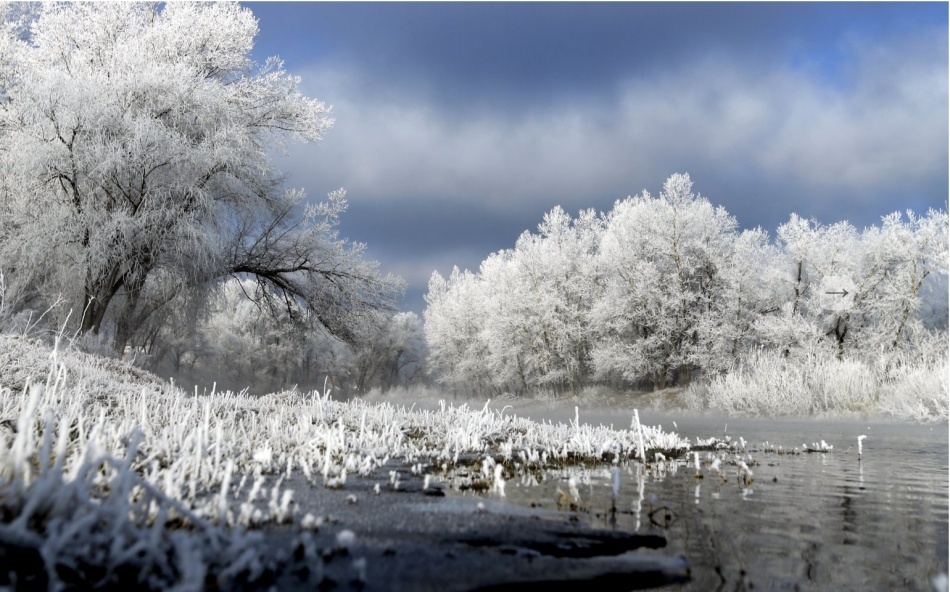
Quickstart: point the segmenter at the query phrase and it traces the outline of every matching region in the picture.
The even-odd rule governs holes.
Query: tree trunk
[[[85,334],[90,332],[94,335],[99,335],[103,321],[109,306],[115,296],[124,283],[124,279],[119,271],[117,264],[105,278],[98,282],[87,273],[84,301],[84,307],[82,319],[80,325],[80,333]],[[125,342],[121,345],[124,349]]]

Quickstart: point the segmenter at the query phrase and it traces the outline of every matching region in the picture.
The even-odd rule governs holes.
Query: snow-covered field
[[[440,403],[438,409],[420,411],[387,403],[337,402],[327,394],[286,392],[259,397],[230,393],[190,394],[122,363],[2,335],[0,341],[0,507],[0,541],[6,565],[16,565],[20,584],[59,586],[77,582],[135,584],[152,589],[202,589],[210,578],[223,588],[254,580],[282,566],[265,563],[258,551],[259,528],[279,524],[295,525],[302,534],[321,523],[322,518],[299,512],[283,480],[295,473],[315,487],[345,488],[348,476],[368,476],[393,460],[444,474],[459,463],[493,467],[484,477],[496,488],[517,471],[587,462],[633,460],[660,449],[668,453],[688,450],[689,443],[670,433],[637,424],[630,431],[571,424],[538,423],[490,408]]]

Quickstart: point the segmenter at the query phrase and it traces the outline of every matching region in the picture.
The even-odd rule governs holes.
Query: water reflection
[[[692,562],[692,582],[672,589],[691,590],[930,590],[933,578],[947,571],[948,543],[948,451],[946,427],[936,432],[916,426],[869,426],[857,424],[745,422],[744,426],[730,425],[732,434],[747,427],[745,446],[736,450],[704,452],[695,457],[619,467],[619,492],[611,469],[569,468],[511,482],[506,492],[508,501],[556,509],[559,492],[569,492],[582,518],[597,526],[664,535],[669,545],[659,553],[685,556]],[[827,452],[779,454],[795,447],[788,442],[818,442],[824,439],[831,448]],[[857,436],[869,431],[859,457]]]

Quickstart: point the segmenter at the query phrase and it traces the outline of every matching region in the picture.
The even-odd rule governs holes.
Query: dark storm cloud
[[[590,207],[606,212],[616,199],[647,189],[656,194],[671,172],[690,172],[697,190],[732,213],[743,227],[761,226],[771,232],[793,212],[829,223],[846,218],[860,228],[895,210],[945,207],[948,182],[947,5],[936,3],[813,3],[375,4],[250,4],[261,23],[257,56],[279,54],[302,80],[303,92],[333,105],[336,125],[321,143],[294,148],[278,164],[315,199],[338,187],[347,187],[352,207],[344,219],[344,235],[369,244],[369,254],[410,282],[408,308],[421,311],[420,295],[433,268],[448,274],[453,264],[474,269],[488,253],[512,246],[521,230],[535,228],[544,212],[559,204],[572,213]]]
[[[829,77],[840,77],[841,38],[852,33],[880,37],[914,30],[923,25],[946,22],[946,7],[936,3],[920,4],[912,12],[896,3],[879,3],[869,8],[866,3],[561,3],[524,2],[520,3],[247,3],[261,20],[261,32],[255,50],[258,56],[281,55],[293,69],[316,63],[350,64],[364,73],[368,90],[397,87],[424,90],[457,106],[486,98],[493,101],[505,97],[533,102],[552,93],[580,94],[601,93],[622,79],[664,71],[701,56],[715,55],[769,71],[786,62],[820,68]]]

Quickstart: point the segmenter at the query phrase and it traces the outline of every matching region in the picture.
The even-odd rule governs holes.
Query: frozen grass
[[[694,410],[708,409],[741,415],[775,416],[882,415],[922,422],[946,422],[950,413],[950,390],[948,386],[948,362],[945,356],[875,365],[863,361],[814,356],[791,360],[783,357],[777,352],[759,351],[751,354],[746,362],[726,374],[715,377],[706,384],[691,386],[684,395],[687,403]]]
[[[635,459],[640,436],[647,450],[684,451],[688,443],[655,427],[618,431],[589,425],[536,423],[499,410],[440,402],[434,410],[415,410],[387,402],[334,402],[329,394],[286,392],[259,397],[227,392],[195,396],[117,362],[71,351],[60,351],[4,334],[0,344],[0,452],[0,552],[8,565],[17,564],[21,585],[26,577],[39,587],[57,588],[83,582],[95,586],[134,584],[148,589],[238,588],[280,568],[280,558],[268,564],[260,556],[258,527],[288,523],[303,531],[320,520],[299,514],[290,492],[281,483],[293,473],[301,473],[310,484],[346,488],[347,475],[370,475],[392,459],[445,472],[460,464],[499,463],[509,474],[570,464]]]

